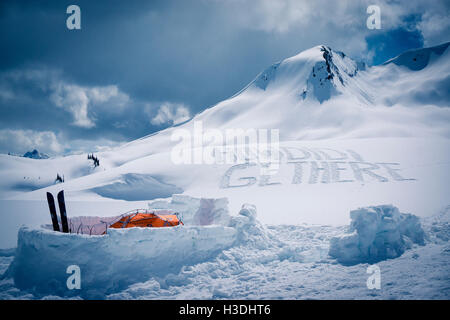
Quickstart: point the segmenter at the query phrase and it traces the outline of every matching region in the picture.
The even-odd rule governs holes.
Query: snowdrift
[[[350,212],[351,221],[349,234],[332,238],[330,242],[330,246],[329,255],[335,258],[341,263],[345,264],[372,263],[392,258],[396,258],[403,254],[406,249],[411,248],[412,244],[424,245],[424,240],[425,234],[422,228],[418,217],[411,214],[400,213],[398,209],[391,205],[383,205],[358,209]]]
[[[79,295],[84,298],[100,298],[108,294],[122,290],[134,283],[145,281],[151,278],[179,272],[183,266],[192,265],[212,258],[222,251],[248,238],[247,232],[259,225],[256,219],[256,208],[245,204],[238,216],[230,217],[227,210],[227,199],[197,199],[179,195],[171,202],[158,202],[168,207],[184,207],[185,225],[165,228],[144,228],[108,229],[108,235],[101,235],[66,234],[52,231],[45,228],[33,229],[24,226],[19,230],[16,254],[13,262],[7,272],[7,276],[12,276],[17,287],[31,291],[37,294],[49,294],[61,296]],[[66,282],[70,275],[65,271],[72,265],[79,266],[81,273],[81,290],[71,290],[67,288]]]
[[[132,173],[128,173],[120,176],[116,182],[93,188],[92,190],[99,195],[108,198],[124,200],[130,201],[145,200],[170,197],[173,193],[183,193],[182,189],[170,184],[165,183],[150,175]]]

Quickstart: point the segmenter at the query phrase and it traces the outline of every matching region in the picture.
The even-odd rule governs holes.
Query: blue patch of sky
[[[388,30],[381,29],[374,31],[374,33],[366,38],[367,45],[369,50],[374,52],[374,56],[372,62],[373,65],[378,65],[408,50],[419,48],[422,48],[424,44],[424,40],[420,30],[417,29],[417,25],[421,19],[421,15],[411,15],[405,17],[401,26],[397,28]]]

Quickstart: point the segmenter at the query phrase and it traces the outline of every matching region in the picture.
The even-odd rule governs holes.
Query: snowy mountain
[[[321,103],[339,94],[343,93],[352,81],[352,79],[359,71],[358,64],[341,52],[334,51],[330,48],[325,46],[319,46],[303,52],[280,63],[276,63],[264,71],[253,81],[251,85],[266,90],[269,85],[272,88],[282,84],[286,89],[289,85],[293,92],[304,100],[308,98],[317,100]]]
[[[434,129],[426,124],[424,120],[413,116],[407,108],[426,105],[441,106],[448,106],[448,77],[450,73],[449,43],[433,48],[416,50],[397,57],[385,65],[366,68],[364,64],[352,60],[343,53],[334,51],[326,46],[318,46],[273,65],[261,73],[243,90],[231,98],[219,103],[196,117],[212,127],[222,127],[245,128],[251,127],[266,128],[281,128],[280,134],[283,140],[334,138],[341,136],[358,138],[371,136],[379,138],[381,130],[383,136],[409,136],[418,134],[411,127],[411,122],[423,129],[419,136]],[[426,67],[416,70],[414,58],[404,58],[411,55],[424,53],[429,56]],[[423,117],[443,117],[448,121],[448,113],[443,110],[421,110]],[[397,107],[390,110],[394,117],[385,116],[388,111],[385,107]],[[448,130],[441,125],[443,135],[448,136]],[[405,119],[399,121],[400,116]]]
[[[85,154],[39,160],[0,155],[0,202],[4,216],[0,231],[0,272],[6,271],[0,280],[0,299],[75,296],[90,299],[149,299],[348,298],[430,298],[448,299],[448,264],[450,164],[450,55],[447,43],[436,47],[409,51],[378,66],[368,67],[326,46],[317,46],[270,66],[238,93],[195,116],[192,120],[133,141],[112,150],[96,153],[98,166]],[[68,216],[84,221],[105,219],[137,208],[168,209],[181,213],[185,225],[171,228],[137,228],[110,230],[106,236],[58,233],[37,226],[50,224],[46,192],[55,193],[65,191]],[[247,141],[246,147],[259,146],[279,135],[279,144],[268,164],[238,148]],[[376,263],[383,271],[383,290],[367,290],[366,263]],[[68,291],[66,266],[78,264],[83,271],[82,291]],[[56,174],[64,176],[66,182],[55,184]]]
[[[46,191],[65,189],[68,200],[109,202],[117,204],[113,213],[122,213],[125,208],[136,208],[136,202],[169,197],[174,193],[203,197],[228,197],[234,212],[245,202],[255,203],[263,223],[322,223],[339,224],[348,222],[348,212],[359,206],[393,203],[402,210],[429,215],[448,205],[449,167],[450,108],[449,103],[450,55],[447,43],[436,47],[407,52],[379,66],[368,67],[326,46],[317,46],[275,64],[263,71],[240,92],[195,116],[192,120],[131,142],[112,150],[97,153],[101,166],[94,167],[84,154],[42,160],[38,162],[23,158],[0,156],[0,196],[4,199],[23,199],[44,201]],[[230,129],[278,129],[280,139],[280,168],[274,176],[261,176],[257,166],[243,163],[227,164],[174,164],[171,157],[173,150],[179,142],[171,136],[181,130],[193,135],[200,121],[204,133],[213,128],[223,133]],[[65,175],[65,184],[55,186],[54,181],[57,173]],[[221,140],[216,141],[205,136],[205,145],[211,146],[224,144]],[[42,208],[42,221],[48,220],[45,204]],[[74,204],[74,214],[83,215],[87,207],[78,212]]]
[[[47,159],[49,158],[47,154],[41,153],[35,149],[33,151],[29,151],[24,154],[23,157],[34,159]]]

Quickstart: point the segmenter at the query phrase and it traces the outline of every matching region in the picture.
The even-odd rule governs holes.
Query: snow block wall
[[[42,228],[38,229],[20,228],[18,236],[18,245],[14,259],[5,276],[12,277],[17,287],[39,295],[78,296],[89,299],[102,299],[105,295],[126,289],[131,284],[145,281],[152,277],[162,277],[170,273],[177,273],[183,267],[212,259],[225,249],[238,245],[253,238],[263,240],[264,230],[256,219],[256,208],[246,204],[237,216],[229,217],[227,207],[227,198],[206,200],[180,196],[165,204],[170,206],[175,205],[185,210],[186,216],[191,225],[161,228],[142,228],[108,229],[108,235],[98,235],[66,234]],[[73,265],[78,266],[81,272],[81,289],[68,290],[67,281],[71,274],[66,273],[68,267]],[[211,219],[206,222],[218,222],[227,224],[193,225],[195,223],[205,223],[203,215]]]
[[[422,228],[418,217],[411,214],[400,213],[398,209],[391,205],[381,205],[354,210],[350,212],[351,220],[350,229],[350,233],[342,236],[331,238],[330,245],[329,255],[337,259],[340,263],[349,265],[361,263],[374,263],[379,261],[398,257],[414,244],[424,245],[424,240],[425,234]]]
[[[207,259],[224,249],[229,247],[236,241],[236,230],[228,227],[216,226],[197,227],[193,226],[179,226],[168,228],[145,228],[111,229],[106,236],[92,236],[72,234],[65,234],[42,229],[34,230],[25,227],[20,229],[18,239],[18,245],[15,258],[12,264],[11,271],[16,285],[22,289],[33,289],[40,293],[47,294],[55,294],[61,296],[74,294],[89,297],[101,295],[126,288],[130,284],[148,279],[149,275],[156,276],[171,272],[179,271],[181,266],[193,264]],[[68,290],[66,283],[69,276],[66,272],[67,268],[72,265],[80,266],[81,274],[81,290]]]
[[[203,198],[195,198],[185,195],[178,195],[176,194],[172,196],[171,201],[158,201],[150,202],[148,205],[150,210],[157,209],[169,209],[178,212],[181,216],[182,220],[185,225],[211,225],[211,224],[227,226],[230,222],[231,218],[228,211],[228,199],[226,198],[211,199]]]

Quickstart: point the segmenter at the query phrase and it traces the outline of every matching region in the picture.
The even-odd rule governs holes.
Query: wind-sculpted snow
[[[370,207],[351,211],[350,214],[352,221],[350,227],[350,233],[331,239],[329,254],[343,264],[372,263],[383,260],[395,258],[401,255],[414,244],[424,245],[424,240],[425,234],[422,228],[418,217],[408,214],[400,213],[397,208],[389,205]]]
[[[177,186],[163,182],[150,175],[131,173],[120,176],[119,181],[104,185],[105,186],[96,187],[92,189],[95,193],[108,198],[125,200],[129,201],[146,200],[169,197],[176,193],[180,193],[184,191]]]

